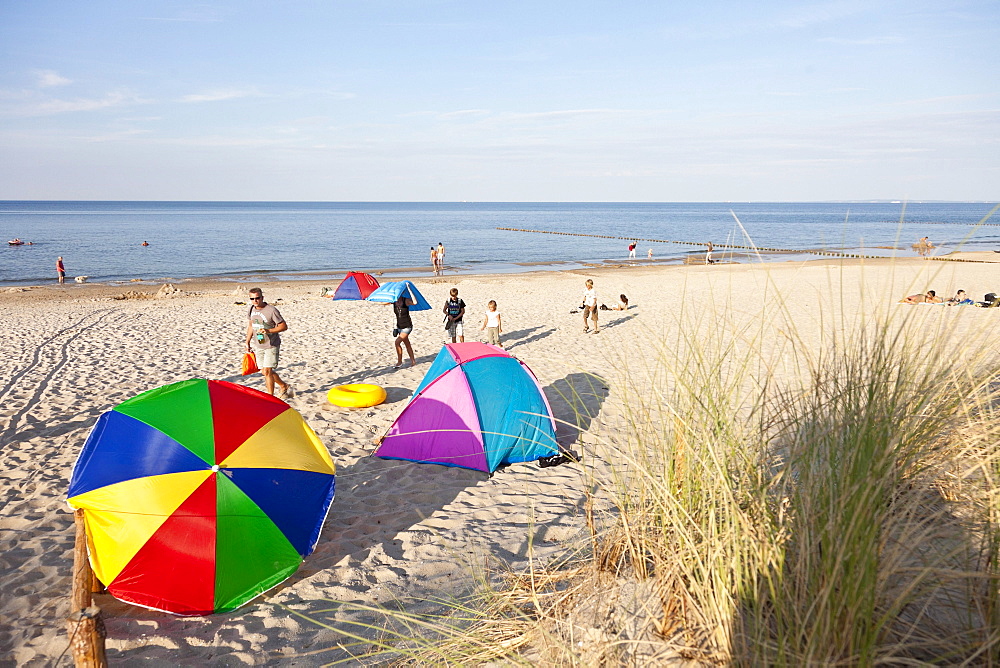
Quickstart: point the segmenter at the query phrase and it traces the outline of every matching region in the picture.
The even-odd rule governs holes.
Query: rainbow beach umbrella
[[[324,445],[296,411],[282,401],[256,390],[223,381],[192,379],[145,392],[104,413],[93,428],[74,467],[68,495],[68,504],[84,510],[90,560],[95,573],[116,599],[180,615],[202,615],[235,609],[287,578],[314,549],[334,495],[334,465]]]

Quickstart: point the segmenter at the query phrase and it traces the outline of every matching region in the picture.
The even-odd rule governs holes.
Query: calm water
[[[974,227],[994,206],[990,203],[908,203],[825,203],[349,203],[1,201],[0,206],[0,284],[34,284],[53,281],[55,257],[64,256],[68,276],[89,275],[92,282],[144,279],[158,280],[200,277],[333,277],[347,270],[397,270],[427,266],[430,246],[442,241],[447,247],[446,263],[460,273],[525,270],[519,263],[596,262],[625,259],[627,242],[621,240],[501,231],[497,227],[526,228],[564,232],[726,244],[800,250],[832,250],[881,255],[913,255],[911,244],[927,235],[941,253],[960,245],[967,250],[1000,249],[1000,214],[978,228]],[[704,253],[700,246],[642,241],[639,245],[640,260],[651,247],[658,261],[682,261],[686,253]],[[810,255],[766,254],[764,260],[806,259]],[[17,237],[34,244],[10,248],[4,241]],[[751,261],[739,253],[735,261]]]

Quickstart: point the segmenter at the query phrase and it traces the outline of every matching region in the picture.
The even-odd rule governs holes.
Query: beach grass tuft
[[[663,665],[672,662],[783,666],[904,664],[1000,665],[1000,420],[1000,366],[991,356],[987,333],[969,338],[961,351],[926,344],[932,338],[948,339],[909,312],[873,310],[856,322],[842,322],[821,342],[803,340],[785,316],[787,305],[780,302],[741,323],[738,317],[710,320],[685,312],[674,336],[661,338],[656,356],[639,358],[621,352],[611,393],[621,405],[618,422],[592,422],[580,397],[565,398],[599,441],[585,447],[589,540],[555,562],[477,576],[480,586],[473,597],[442,603],[442,613],[432,618],[378,607],[366,611],[384,615],[377,645],[351,659],[379,657],[407,665],[481,665],[496,661],[517,665]]]

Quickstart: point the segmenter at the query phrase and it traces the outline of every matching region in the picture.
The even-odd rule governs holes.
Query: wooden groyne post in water
[[[86,528],[82,509],[76,509],[75,514],[75,539],[71,602],[71,613],[66,621],[71,655],[77,668],[105,668],[107,664],[105,652],[105,628],[99,607],[93,604],[92,593],[103,591],[103,587],[99,582],[93,572],[88,558]]]

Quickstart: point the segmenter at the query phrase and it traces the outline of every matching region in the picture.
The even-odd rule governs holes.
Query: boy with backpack
[[[449,293],[450,297],[446,302],[443,309],[445,316],[445,328],[451,338],[451,343],[464,342],[463,318],[465,311],[465,304],[463,300],[458,297],[458,288],[451,288]]]

